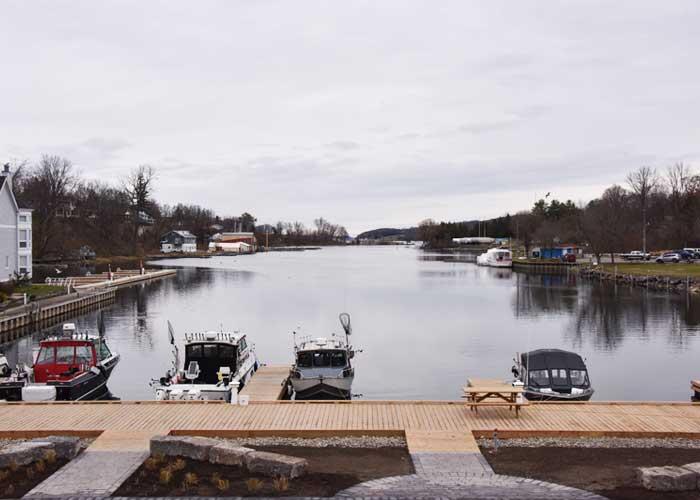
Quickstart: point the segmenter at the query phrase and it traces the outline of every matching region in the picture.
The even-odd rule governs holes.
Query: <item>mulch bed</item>
[[[43,460],[43,466],[36,463],[19,467],[15,470],[5,469],[0,469],[0,498],[19,498],[23,496],[67,463],[67,459],[57,459],[53,464]]]
[[[307,459],[309,463],[308,473],[303,477],[289,480],[287,490],[281,491],[278,484],[276,489],[273,479],[259,475],[253,475],[243,468],[211,464],[207,462],[183,459],[185,467],[173,473],[166,485],[160,481],[161,470],[177,460],[173,457],[168,457],[156,468],[145,463],[115,492],[114,496],[303,496],[329,497],[358,483],[389,476],[413,474],[413,467],[408,451],[404,448],[393,447],[377,448],[317,448],[293,446],[254,446],[256,450],[273,452]],[[188,473],[195,475],[197,484],[187,485],[185,480]],[[248,482],[252,478],[261,482],[258,489],[252,489]],[[217,476],[229,483],[216,483]]]
[[[614,500],[700,500],[700,491],[690,492],[653,492],[639,487],[631,486],[635,480],[635,467],[679,465],[700,461],[700,449],[646,448],[573,448],[551,447],[532,448],[518,447],[501,447],[496,454],[492,449],[482,448],[482,452],[496,473],[531,478],[588,490]]]

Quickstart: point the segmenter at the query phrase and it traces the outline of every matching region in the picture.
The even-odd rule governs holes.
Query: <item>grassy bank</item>
[[[641,276],[658,276],[680,278],[690,277],[693,278],[700,278],[700,263],[680,263],[676,264],[672,263],[659,264],[655,263],[616,263],[615,265],[611,264],[603,264],[598,267],[607,272],[614,273],[616,268],[618,274],[634,275]]]

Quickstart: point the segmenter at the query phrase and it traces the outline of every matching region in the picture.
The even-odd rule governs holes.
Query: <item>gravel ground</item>
[[[668,438],[612,438],[608,437],[594,438],[533,437],[529,438],[498,439],[498,447],[528,447],[532,448],[547,447],[580,448],[669,448],[700,449],[700,439]],[[482,438],[477,441],[481,447],[489,449],[494,447],[494,442],[492,438]]]
[[[273,437],[244,438],[234,439],[222,439],[239,445],[260,446],[291,446],[317,448],[337,447],[344,448],[373,448],[396,447],[406,447],[406,442],[404,438],[398,437],[360,436],[356,437],[337,437],[315,438],[295,438]]]

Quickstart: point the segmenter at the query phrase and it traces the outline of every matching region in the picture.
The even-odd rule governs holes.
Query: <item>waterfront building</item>
[[[0,282],[8,281],[18,276],[25,276],[31,278],[32,272],[32,210],[18,207],[12,186],[12,176],[9,165],[7,163],[0,174]]]
[[[197,252],[196,236],[187,230],[172,230],[162,236],[160,241],[161,249],[161,253],[170,253],[174,252],[189,253]]]
[[[241,253],[251,253],[255,251],[257,247],[257,242],[253,232],[223,232],[215,234],[211,237],[209,245],[209,251],[233,251]]]

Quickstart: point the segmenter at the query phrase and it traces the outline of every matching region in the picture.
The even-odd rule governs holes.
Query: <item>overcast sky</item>
[[[351,233],[384,226],[410,226],[425,218],[459,220],[495,216],[525,208],[547,192],[560,199],[588,200],[641,164],[662,168],[678,160],[700,168],[700,3],[696,1],[432,1],[197,1],[0,1],[0,159],[38,159],[42,153],[65,155],[88,177],[114,182],[138,164],[150,164],[158,170],[157,199],[166,203],[198,203],[227,216],[250,210],[262,223],[297,219],[309,224],[319,215],[346,226]]]

